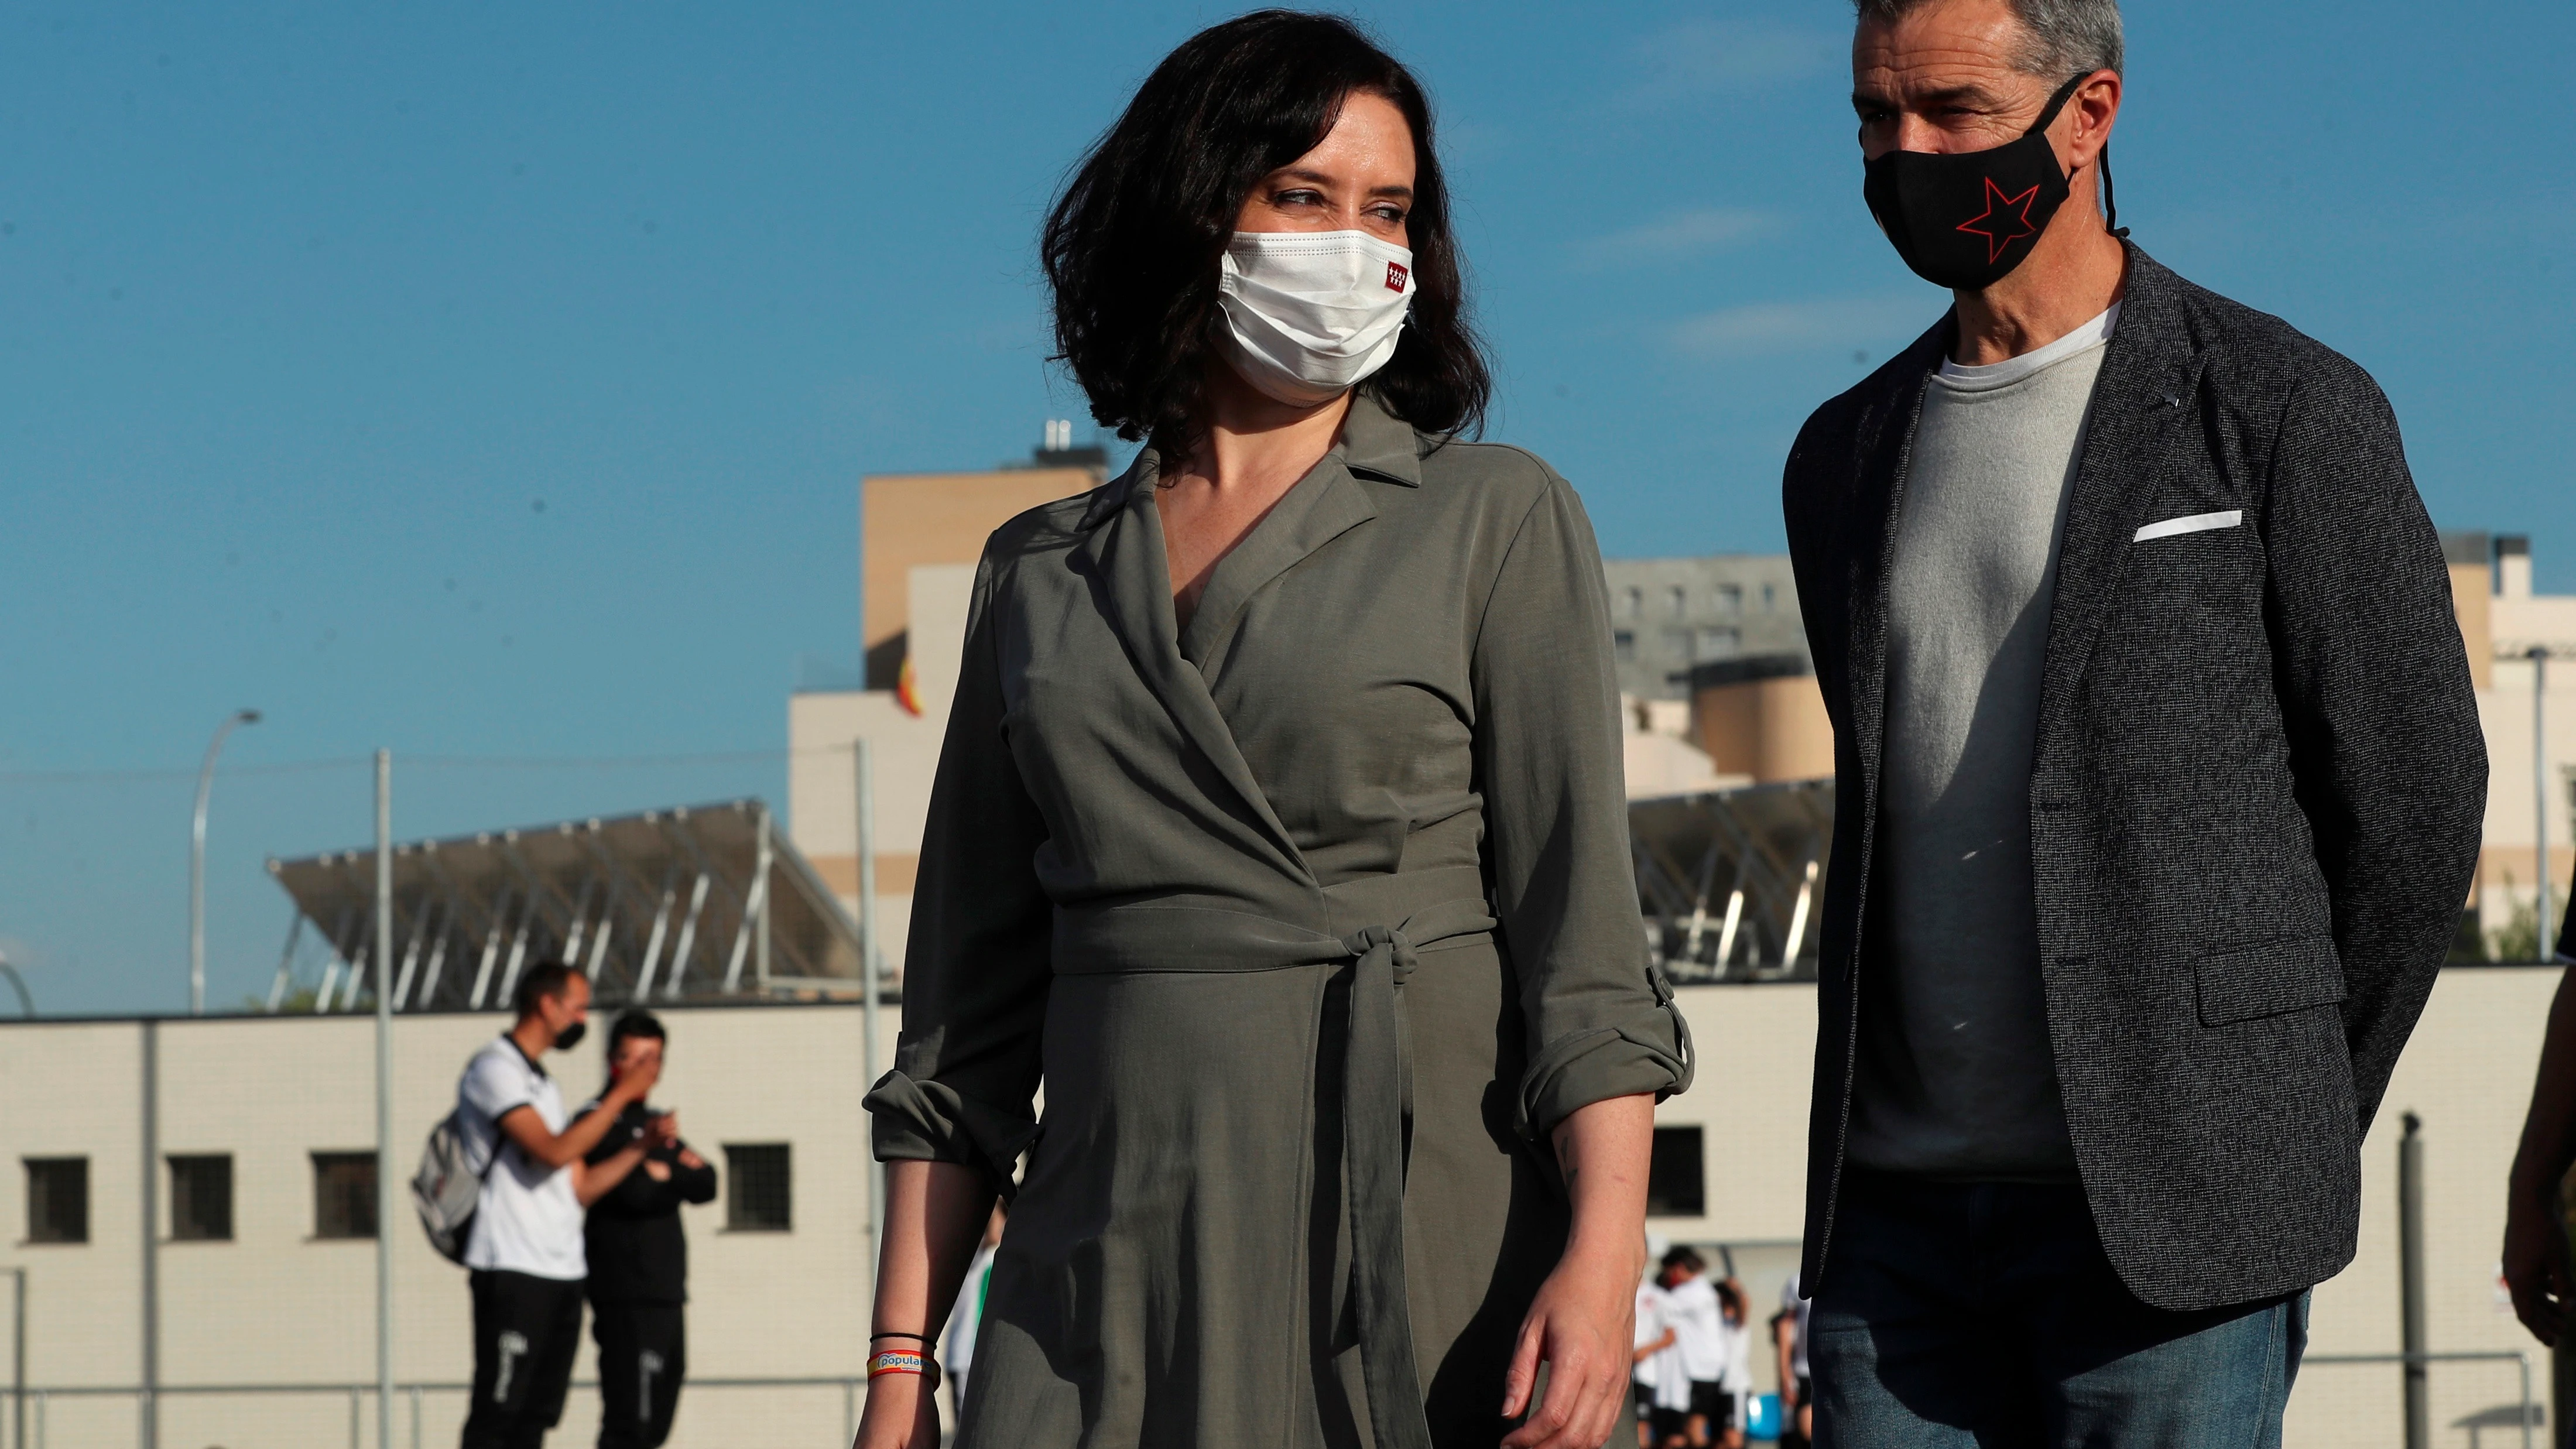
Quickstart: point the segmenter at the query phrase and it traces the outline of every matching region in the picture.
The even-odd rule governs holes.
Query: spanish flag
[[[921,716],[922,709],[918,698],[913,663],[908,654],[900,668],[895,690],[896,703],[907,713],[915,717]]]

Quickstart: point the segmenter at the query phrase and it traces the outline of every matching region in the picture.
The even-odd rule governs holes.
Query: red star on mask
[[[2028,214],[2040,188],[2036,183],[2017,196],[2007,196],[1990,176],[1985,179],[1987,211],[1958,226],[1957,231],[1983,236],[1989,244],[1989,263],[1994,262],[2011,243],[2038,233]]]

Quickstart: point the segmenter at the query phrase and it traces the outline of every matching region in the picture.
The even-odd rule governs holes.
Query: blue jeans
[[[2122,1285],[2102,1249],[2080,1187],[1941,1181],[1846,1172],[1826,1265],[1811,1309],[1809,1354],[1816,1396],[1815,1433],[1818,1449],[2074,1449],[2279,1449],[2283,1410],[2305,1346],[2307,1296],[2197,1312],[2174,1312],[2145,1305]]]

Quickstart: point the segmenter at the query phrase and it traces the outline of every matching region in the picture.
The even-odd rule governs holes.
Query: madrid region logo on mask
[[[1408,268],[1400,263],[1390,262],[1387,266],[1385,289],[1390,292],[1401,293],[1405,291],[1409,276]]]
[[[2023,260],[2070,190],[2045,133],[2085,77],[2079,74],[2056,91],[2033,126],[2020,138],[1984,151],[1960,153],[1889,151],[1866,164],[1864,195],[1873,215],[1910,269],[1929,282],[1945,288],[1975,290],[1995,284]]]

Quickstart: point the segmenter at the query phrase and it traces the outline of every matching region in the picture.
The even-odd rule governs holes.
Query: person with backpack
[[[594,1172],[635,1143],[649,1143],[639,1170],[630,1173],[593,1203],[586,1221],[587,1285],[602,1401],[599,1449],[658,1449],[671,1434],[685,1362],[686,1242],[679,1211],[683,1204],[705,1204],[717,1197],[717,1170],[677,1137],[677,1114],[653,1110],[639,1095],[620,1110],[609,1106],[607,1093],[629,1077],[661,1070],[668,1038],[660,1020],[647,1010],[631,1007],[612,1022],[607,1043],[608,1085],[601,1098],[583,1107],[584,1121],[605,1115],[616,1124],[586,1155]]]
[[[641,1101],[658,1078],[658,1057],[613,1082],[601,1099],[603,1110],[571,1123],[558,1085],[540,1063],[547,1050],[569,1050],[585,1032],[592,987],[577,967],[548,962],[523,975],[514,989],[515,1025],[468,1061],[452,1122],[469,1161],[484,1164],[480,1194],[463,1239],[473,1301],[475,1372],[461,1449],[535,1449],[561,1417],[580,1331],[586,1260],[583,1217],[589,1204],[616,1186],[676,1130],[668,1118],[656,1121],[650,1134],[594,1164],[584,1161],[632,1102]]]

